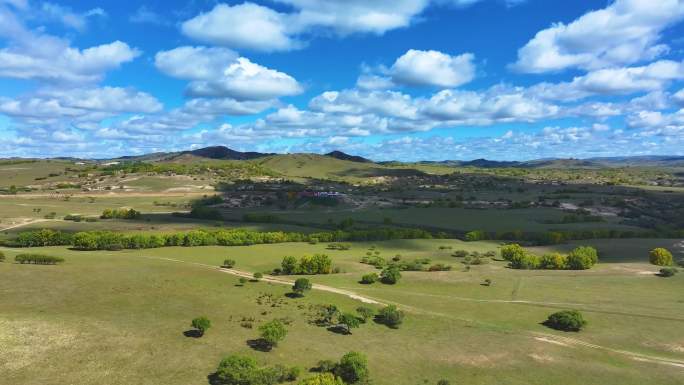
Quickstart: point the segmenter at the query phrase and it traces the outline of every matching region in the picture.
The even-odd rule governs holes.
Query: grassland
[[[448,240],[374,242],[382,256],[425,257],[457,266],[454,271],[437,273],[407,272],[398,286],[357,284],[360,275],[374,268],[357,262],[371,244],[356,243],[349,251],[328,251],[324,245],[295,244],[236,247],[169,248],[139,251],[103,252],[79,252],[61,248],[34,249],[67,258],[66,264],[49,267],[0,263],[0,325],[2,384],[131,384],[175,384],[204,383],[221,357],[233,352],[255,356],[262,363],[313,367],[318,359],[335,359],[350,349],[367,353],[375,384],[435,383],[442,377],[456,383],[479,384],[590,384],[682,384],[682,368],[663,361],[684,362],[684,338],[681,334],[684,276],[665,279],[653,275],[656,269],[647,263],[643,250],[656,246],[673,247],[679,240],[633,240],[641,248],[616,247],[609,241],[595,241],[604,262],[593,270],[584,272],[512,271],[496,261],[463,271],[458,260],[438,246],[481,251],[496,250],[498,244],[486,242],[466,243]],[[284,255],[300,255],[326,251],[345,273],[312,277],[314,282],[353,291],[385,303],[398,303],[408,314],[405,324],[396,331],[371,322],[346,337],[306,323],[309,304],[334,303],[348,311],[362,304],[342,295],[315,290],[302,299],[286,299],[283,306],[258,305],[256,299],[263,292],[283,297],[288,287],[262,282],[236,286],[237,278],[213,268],[229,257],[237,260],[237,268],[252,271],[267,271],[277,266]],[[271,353],[255,352],[245,343],[256,336],[256,331],[239,326],[241,317],[255,317],[255,325],[273,318],[287,317],[293,320],[287,339]],[[551,311],[570,307],[582,310],[590,323],[585,332],[570,335],[549,330],[540,324]],[[191,318],[203,314],[213,320],[214,326],[201,340],[183,336]],[[491,288],[480,285],[485,277],[494,280]],[[10,258],[20,250],[2,249]],[[589,348],[574,340],[599,346]]]

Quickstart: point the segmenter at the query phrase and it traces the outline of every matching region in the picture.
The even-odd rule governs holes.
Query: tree
[[[588,246],[580,246],[571,251],[566,258],[567,268],[571,270],[583,270],[588,269],[594,266],[598,261],[598,253],[596,249],[592,247]]]
[[[581,313],[575,310],[564,310],[551,314],[545,322],[545,325],[554,329],[565,331],[579,331],[588,323],[584,319]]]
[[[656,248],[650,251],[649,256],[650,263],[655,265],[662,266],[669,266],[673,264],[673,257],[670,251],[664,248]]]
[[[235,355],[231,355],[220,362],[216,372],[216,376],[220,384],[231,385],[243,385],[252,384],[252,380],[259,369],[256,361],[253,357],[248,357]]]
[[[291,256],[285,256],[281,264],[283,274],[288,275],[298,274],[298,265],[297,260],[295,257]]]
[[[198,331],[200,336],[203,336],[207,329],[208,330],[211,326],[211,322],[207,317],[203,316],[202,316],[192,320],[191,325],[194,328]]]
[[[227,268],[232,268],[234,267],[236,263],[235,260],[231,259],[225,259],[223,263],[222,267]]]
[[[287,333],[285,326],[281,321],[276,319],[268,322],[264,324],[259,327],[260,336],[263,341],[271,347],[274,347],[286,337]]]
[[[381,281],[386,284],[396,284],[399,280],[401,278],[401,274],[399,268],[395,266],[389,266],[382,271],[380,277],[381,277]]]
[[[404,313],[395,306],[397,305],[389,305],[379,311],[377,316],[378,322],[382,323],[392,328],[398,328],[403,321],[404,317]]]
[[[500,251],[502,258],[507,261],[513,261],[514,259],[518,259],[524,256],[527,252],[518,244],[510,244],[502,247]]]
[[[301,380],[297,385],[345,385],[341,378],[337,377],[331,373],[320,373],[316,375],[316,376]]]
[[[311,282],[306,278],[300,278],[295,281],[295,282],[292,289],[295,294],[299,296],[303,296],[305,291],[311,290],[312,286]]]
[[[354,352],[353,351],[344,355],[335,369],[335,374],[339,376],[346,384],[352,384],[367,381],[369,373],[367,363],[367,358],[362,353]]]
[[[358,307],[357,307],[356,311],[360,316],[363,323],[367,322],[375,313],[376,312],[372,309],[368,307],[362,306]]]
[[[257,281],[259,281],[262,277],[263,279],[263,274],[260,272],[256,272],[253,274],[253,278]]]
[[[363,284],[372,284],[376,282],[379,278],[378,274],[376,273],[371,273],[363,275],[360,282]]]
[[[358,318],[353,314],[349,313],[341,313],[343,314],[339,315],[338,320],[339,324],[343,325],[346,331],[346,334],[351,334],[351,329],[353,328],[357,328],[360,326],[360,322]]]

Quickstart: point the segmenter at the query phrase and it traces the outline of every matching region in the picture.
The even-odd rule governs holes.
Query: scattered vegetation
[[[551,314],[544,323],[548,327],[558,330],[567,331],[572,331],[576,332],[581,330],[587,323],[580,312],[573,310],[564,310]]]

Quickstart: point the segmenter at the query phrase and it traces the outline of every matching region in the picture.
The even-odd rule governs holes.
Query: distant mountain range
[[[349,162],[384,165],[411,164],[438,165],[449,167],[505,168],[583,168],[618,167],[684,167],[684,156],[638,156],[616,157],[598,157],[583,159],[567,159],[555,158],[524,161],[498,161],[483,159],[477,159],[469,161],[448,160],[442,161],[430,161],[408,162],[393,161],[387,162],[375,162],[364,157],[352,155],[336,150],[323,155],[323,156]],[[237,151],[224,146],[212,146],[192,150],[173,152],[159,152],[136,156],[124,156],[105,160],[110,161],[181,161],[194,158],[201,158],[219,160],[251,160],[268,157],[285,156],[281,154]],[[71,157],[60,157],[55,159],[78,161],[85,160]]]

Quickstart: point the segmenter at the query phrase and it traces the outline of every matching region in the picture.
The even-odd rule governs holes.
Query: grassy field
[[[464,270],[458,259],[438,246],[482,252],[497,249],[498,244],[489,242],[466,243],[452,240],[391,241],[373,243],[385,258],[400,254],[405,259],[423,257],[454,265],[454,271],[434,273],[406,272],[397,286],[357,284],[361,274],[375,269],[357,262],[371,244],[355,243],[349,251],[329,251],[324,245],[290,244],[232,247],[170,248],[116,252],[81,252],[60,248],[31,249],[65,257],[66,263],[56,266],[34,266],[0,262],[0,384],[204,384],[222,357],[233,352],[254,356],[262,363],[296,365],[308,370],[320,359],[337,359],[350,349],[366,352],[375,384],[434,384],[443,377],[456,384],[684,384],[683,368],[648,357],[684,361],[683,309],[684,275],[666,279],[655,276],[656,267],[647,264],[646,250],[656,246],[675,248],[680,240],[591,241],[601,252],[602,263],[590,271],[514,271],[498,261]],[[249,271],[267,271],[277,267],[284,255],[300,255],[327,252],[344,273],[312,277],[313,282],[346,289],[386,303],[396,303],[407,312],[407,319],[398,331],[370,322],[348,336],[340,335],[306,323],[309,304],[333,303],[348,311],[362,304],[343,295],[315,290],[302,299],[285,298],[287,287],[263,282],[236,286],[237,278],[213,268],[227,257],[237,260],[237,268]],[[255,317],[255,325],[274,318],[292,318],[287,339],[270,353],[254,351],[247,344],[258,332],[239,326],[242,317]],[[558,333],[539,324],[550,312],[567,308],[581,309],[590,324],[582,333]],[[201,340],[183,336],[191,318],[206,314],[215,324]],[[283,306],[258,305],[257,298],[263,292],[285,299]],[[9,260],[21,250],[3,249]],[[486,277],[495,282],[490,288],[480,285]],[[597,345],[588,348],[574,340]],[[562,245],[562,251],[575,245]]]

